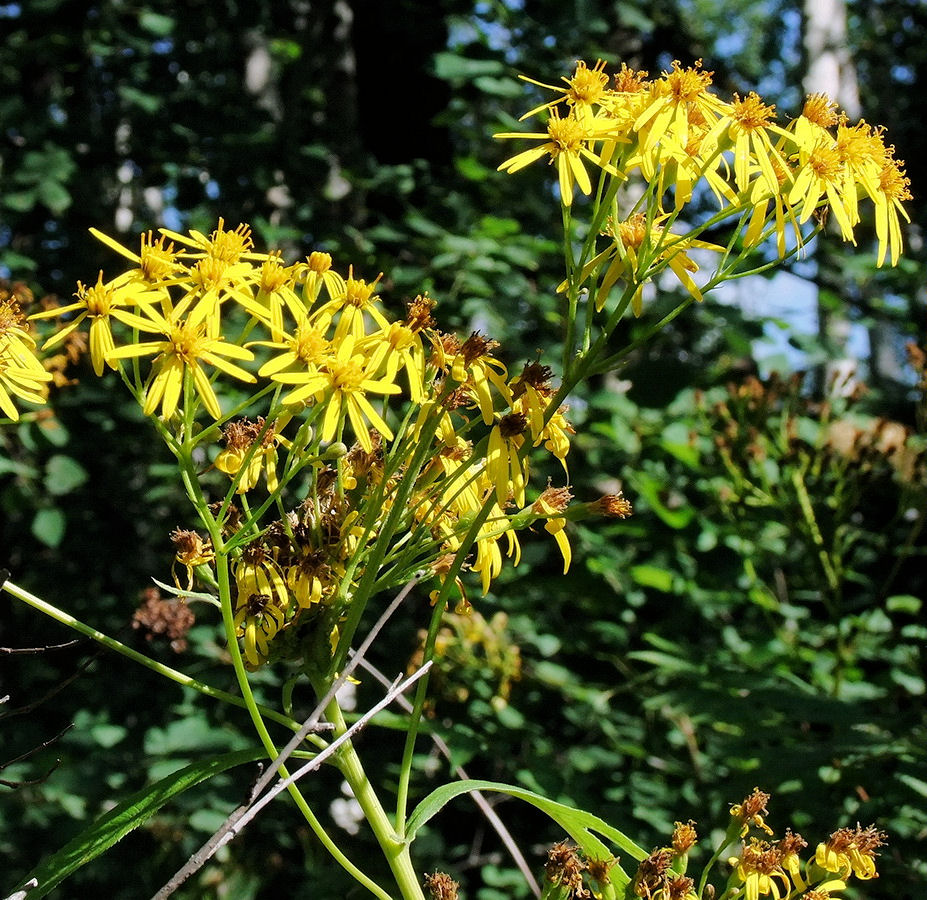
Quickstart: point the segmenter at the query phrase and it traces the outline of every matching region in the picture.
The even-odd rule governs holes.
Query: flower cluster
[[[788,829],[781,839],[772,842],[773,832],[764,821],[769,795],[756,788],[742,803],[732,806],[729,832],[744,840],[739,855],[730,857],[729,863],[733,868],[731,882],[740,886],[744,896],[751,899],[769,895],[777,899],[800,895],[805,898],[828,898],[845,889],[851,876],[866,880],[878,877],[875,861],[876,851],[884,842],[885,834],[873,826],[838,829],[825,841],[818,844],[814,856],[803,863],[800,854],[809,845],[800,835]],[[765,832],[763,839],[748,834],[753,826]]]
[[[768,794],[756,789],[741,802],[731,807],[729,825],[720,845],[715,850],[696,890],[694,879],[686,874],[689,864],[689,851],[698,842],[694,824],[676,822],[670,846],[657,848],[640,861],[630,884],[629,895],[649,900],[696,900],[700,897],[744,898],[750,900],[770,896],[776,900],[795,898],[802,900],[835,900],[852,876],[865,880],[878,877],[875,863],[876,849],[884,843],[885,835],[874,827],[842,828],[818,845],[814,854],[804,861],[801,855],[808,845],[800,835],[788,829],[782,838],[775,840],[773,831],[766,823]],[[739,850],[726,856],[730,868],[725,887],[717,889],[708,882],[709,871],[726,849],[739,845]]]
[[[182,590],[191,590],[195,569],[213,567],[221,530],[238,595],[233,612],[249,665],[266,661],[272,640],[298,622],[315,621],[325,610],[327,638],[333,635],[357,585],[366,577],[368,589],[385,589],[424,569],[443,581],[462,564],[478,573],[484,593],[501,570],[504,554],[518,561],[520,550],[515,531],[540,520],[555,538],[568,568],[571,555],[565,529],[569,489],[551,487],[529,498],[530,452],[545,450],[564,470],[573,430],[555,400],[551,369],[530,361],[514,377],[494,354],[497,343],[475,332],[465,339],[440,331],[432,316],[434,301],[422,295],[410,302],[403,319],[389,320],[376,293],[380,281],[337,272],[328,253],[316,252],[287,266],[279,253],[256,253],[248,225],[227,230],[221,220],[214,232],[144,234],[137,253],[95,231],[97,237],[130,261],[130,268],[108,281],[101,272],[93,286],[80,284],[73,303],[32,317],[68,316],[68,321],[45,345],[51,348],[87,327],[94,372],[118,371],[179,456],[203,451],[232,484],[214,507],[212,542],[191,532],[177,532],[177,564],[187,571]],[[6,331],[22,350],[13,358],[25,368],[30,338],[13,324]],[[375,572],[368,572],[367,553],[378,546]],[[222,391],[216,385],[223,375],[232,379]],[[197,422],[203,410],[216,424]]]
[[[722,211],[712,221],[716,223],[730,216],[742,219],[742,243],[750,248],[774,234],[779,255],[785,257],[789,243],[803,245],[802,227],[814,215],[821,221],[829,210],[844,239],[854,241],[854,227],[860,222],[859,201],[865,197],[874,204],[879,266],[888,258],[894,266],[902,251],[900,218],[910,221],[902,203],[910,198],[908,178],[881,130],[861,121],[854,125],[824,94],[809,95],[800,116],[783,125],[776,123],[774,106],[766,105],[756,93],[726,101],[711,91],[712,73],[703,69],[700,61],[688,68],[676,62],[656,80],[623,65],[611,83],[601,61],[591,68],[582,61],[562,86],[531,82],[559,95],[523,116],[548,111],[547,130],[533,133],[507,132],[494,135],[498,138],[532,139],[542,142],[505,160],[498,168],[513,173],[543,157],[556,166],[562,204],[571,206],[576,190],[587,195],[594,191],[590,169],[601,174],[604,198],[634,174],[646,182],[647,222],[634,210],[627,221],[610,223],[602,233],[610,245],[589,267],[608,264],[608,279],[613,285],[623,270],[646,280],[655,264],[670,265],[694,298],[702,299],[688,273],[697,268],[685,251],[695,245],[656,227],[664,217],[674,220],[699,191],[712,193]]]
[[[0,290],[0,415],[17,422],[20,414],[12,398],[39,404],[44,403],[47,396],[48,383],[53,380],[53,375],[45,368],[36,355],[36,343],[29,331],[15,291]]]

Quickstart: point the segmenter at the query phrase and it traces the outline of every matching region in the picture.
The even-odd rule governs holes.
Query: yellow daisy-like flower
[[[876,230],[879,246],[877,265],[882,266],[888,253],[893,266],[897,264],[903,247],[899,216],[910,222],[910,218],[901,203],[912,198],[909,188],[910,181],[905,175],[901,163],[889,157],[880,171],[878,189],[872,198],[876,208]]]
[[[563,575],[567,574],[572,560],[571,548],[565,531],[566,519],[557,515],[567,507],[573,496],[568,488],[554,488],[548,487],[532,505],[532,509],[537,515],[549,517],[544,526],[546,531],[553,536],[563,557],[564,562]]]
[[[751,92],[742,100],[736,93],[730,107],[729,117],[722,118],[707,138],[709,142],[725,139],[730,142],[734,155],[734,172],[737,189],[743,194],[747,192],[753,174],[759,179],[763,192],[771,196],[777,194],[780,189],[778,173],[787,169],[785,161],[772,143],[771,135],[788,139],[792,136],[772,120],[775,114],[775,106],[766,106],[755,92]]]
[[[118,348],[107,353],[106,362],[143,356],[158,354],[153,365],[153,374],[147,388],[143,409],[144,415],[151,415],[160,403],[162,416],[169,418],[176,411],[186,372],[190,372],[196,390],[208,412],[216,419],[222,418],[220,406],[203,364],[211,365],[240,380],[251,383],[256,380],[252,374],[231,362],[227,358],[244,361],[253,360],[253,352],[218,338],[207,336],[205,323],[196,324],[164,318],[152,310],[148,310],[151,321],[140,320],[139,327],[147,331],[164,334],[164,340],[143,342]]]
[[[521,79],[538,86],[560,93],[562,96],[532,109],[520,117],[520,122],[563,101],[573,107],[579,119],[584,120],[591,112],[591,107],[602,103],[608,93],[608,77],[604,71],[605,61],[599,60],[591,69],[580,59],[572,77],[561,77],[568,87],[547,84],[522,75]]]
[[[732,859],[731,863],[736,866],[736,876],[744,884],[744,895],[747,900],[758,900],[759,896],[771,895],[776,900],[783,900],[791,893],[791,884],[788,876],[781,866],[782,854],[780,850],[764,841],[753,839],[743,849],[741,857]]]
[[[16,422],[19,418],[19,412],[13,402],[12,396],[31,403],[44,404],[47,398],[47,383],[53,380],[52,374],[46,371],[35,354],[35,343],[23,326],[23,318],[15,299],[0,300],[0,411],[8,418]]]
[[[86,320],[90,320],[89,342],[92,363],[95,375],[102,376],[105,362],[114,370],[117,366],[107,358],[115,346],[111,325],[112,318],[134,328],[145,329],[150,323],[124,308],[130,306],[141,307],[146,313],[150,311],[149,304],[160,302],[163,296],[160,291],[147,289],[133,278],[133,272],[123,274],[111,282],[104,283],[102,270],[96,284],[88,288],[78,281],[77,302],[32,315],[33,320],[55,317],[79,312],[75,318],[45,342],[43,349],[49,349],[61,343]]]
[[[600,311],[604,306],[610,292],[619,279],[638,280],[639,284],[631,302],[632,310],[635,316],[641,315],[643,285],[666,266],[670,268],[682,285],[695,300],[702,301],[702,292],[690,275],[700,267],[687,254],[691,248],[702,248],[724,253],[724,247],[700,240],[665,235],[657,222],[648,223],[646,214],[638,213],[617,224],[610,222],[605,233],[614,238],[614,243],[587,263],[582,272],[583,281],[601,267],[602,273],[595,299],[596,309]],[[640,256],[646,254],[654,256],[645,272],[641,272]],[[654,253],[653,248],[662,243],[662,249]],[[566,289],[565,281],[559,289]]]
[[[405,369],[412,401],[419,405],[423,398],[423,386],[426,382],[424,349],[420,335],[402,322],[394,322],[387,329],[370,335],[358,344],[358,349],[369,355],[371,372],[379,373],[382,369],[385,380],[394,382],[400,368]]]
[[[519,451],[523,444],[528,425],[527,416],[523,413],[511,412],[502,416],[498,423],[494,425],[490,433],[486,455],[486,472],[494,487],[498,503],[502,508],[508,503],[510,495],[518,506],[523,506],[525,497],[525,484],[528,473],[528,458],[520,459]]]
[[[332,258],[330,254],[319,251],[313,251],[307,258],[305,263],[299,264],[296,268],[297,280],[303,282],[303,299],[307,308],[312,306],[324,285],[328,296],[332,300],[345,294],[347,290],[347,286],[343,277],[332,269]]]
[[[847,200],[846,167],[833,139],[823,139],[811,149],[801,148],[799,152],[799,167],[792,187],[788,194],[788,204],[800,208],[797,219],[801,223],[806,222],[825,197],[840,228],[843,239],[854,242],[851,206]],[[855,188],[852,204],[855,205]]]
[[[672,71],[662,73],[664,78],[651,84],[649,101],[644,107],[633,124],[643,152],[651,151],[663,139],[668,136],[681,146],[687,146],[689,130],[692,124],[712,126],[728,111],[728,106],[707,90],[712,82],[713,72],[703,70],[699,59],[692,67],[682,68],[679,61],[673,61]]]
[[[874,826],[864,827],[857,825],[856,828],[842,828],[833,833],[827,841],[820,844],[816,847],[815,862],[820,868],[845,878],[851,873],[861,880],[870,880],[878,877],[875,860],[876,849],[884,844],[886,835]]]
[[[545,156],[550,156],[550,164],[556,164],[562,202],[567,206],[572,205],[574,186],[588,196],[592,189],[589,176],[583,164],[583,158],[599,167],[608,168],[592,149],[595,142],[605,139],[613,129],[613,123],[606,118],[588,117],[581,120],[572,111],[566,118],[562,118],[556,109],[552,109],[546,133],[498,133],[493,136],[498,139],[521,138],[544,140],[543,144],[515,155],[498,166],[499,171],[514,173]],[[608,169],[614,176],[619,174],[615,169]]]
[[[325,413],[320,437],[322,441],[330,441],[334,439],[345,416],[349,419],[357,440],[368,453],[374,448],[368,431],[368,422],[384,437],[391,440],[394,434],[367,398],[366,394],[397,394],[402,390],[391,381],[374,379],[369,359],[355,352],[355,338],[349,334],[339,344],[335,354],[317,369],[300,372],[278,372],[271,374],[271,379],[280,383],[297,385],[282,401],[287,404],[303,403],[312,400],[325,403]]]
[[[353,267],[349,267],[349,276],[344,282],[344,290],[319,309],[317,314],[334,316],[340,313],[333,337],[333,342],[338,343],[347,336],[357,339],[364,337],[366,332],[364,317],[368,315],[380,329],[389,329],[389,323],[376,304],[379,298],[374,292],[382,274],[381,272],[374,281],[369,283],[363,279],[354,278]]]
[[[173,243],[168,243],[165,234],[155,239],[151,231],[142,234],[140,240],[140,252],[136,254],[109,236],[94,228],[89,228],[90,232],[100,241],[122,256],[137,264],[138,268],[129,272],[126,276],[134,276],[152,286],[175,279],[180,273],[186,271],[186,267],[175,250]]]
[[[186,251],[185,255],[194,258],[210,257],[228,264],[234,264],[243,259],[250,260],[263,260],[267,255],[253,252],[253,240],[250,226],[243,223],[230,232],[225,229],[224,219],[220,218],[216,229],[208,236],[195,229],[191,229],[188,235],[161,228],[161,233],[185,246],[189,247],[194,252]]]

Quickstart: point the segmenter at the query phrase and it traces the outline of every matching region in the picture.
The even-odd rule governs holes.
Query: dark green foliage
[[[569,578],[547,534],[525,542],[523,567],[502,577],[492,597],[474,600],[486,617],[502,609],[523,664],[507,704],[497,703],[494,674],[471,681],[465,703],[438,702],[432,722],[471,777],[510,782],[589,810],[648,847],[665,842],[674,820],[697,819],[705,836],[756,783],[773,793],[771,823],[781,832],[790,823],[813,843],[839,825],[875,822],[891,835],[867,897],[914,897],[926,878],[927,713],[925,709],[923,473],[902,477],[885,452],[843,457],[829,444],[824,411],[805,393],[784,390],[767,410],[751,407],[751,345],[762,329],[732,306],[692,308],[616,374],[591,385],[569,413],[579,432],[569,461],[573,492],[583,501],[621,485],[635,506],[635,517],[573,529],[575,561]],[[3,123],[0,273],[66,297],[116,261],[86,230],[93,225],[131,243],[141,229],[249,221],[264,240],[296,255],[322,247],[369,278],[384,270],[383,293],[396,304],[428,288],[443,326],[499,337],[513,369],[549,346],[558,325],[559,219],[543,165],[505,178],[494,171],[509,151],[487,137],[510,127],[541,92],[512,78],[518,72],[555,84],[577,58],[621,60],[649,70],[703,56],[725,90],[767,89],[797,112],[799,52],[792,4],[634,2],[410,3],[31,2],[0,7],[0,119]],[[182,657],[130,628],[132,612],[151,575],[169,581],[171,527],[191,524],[166,452],[112,376],[99,382],[88,368],[73,373],[81,383],[57,393],[54,416],[7,429],[0,438],[0,561],[19,583],[108,633],[221,688],[231,682],[215,629],[205,611]],[[3,779],[37,783],[1,789],[0,848],[6,889],[121,798],[188,763],[239,750],[251,738],[244,713],[207,703],[83,642],[62,650],[4,659],[6,706],[2,762],[52,744],[3,771]],[[922,211],[923,8],[915,2],[852,3],[852,31],[867,120],[886,123],[912,177],[916,211]],[[61,896],[145,897],[158,889],[245,795],[251,776],[234,769],[170,803],[137,832],[69,880]],[[281,801],[177,897],[349,896],[346,879]],[[462,799],[421,833],[417,865],[450,871],[479,900],[528,896],[525,886],[479,814]],[[924,339],[920,250],[895,271],[873,269],[870,236],[837,257],[823,295],[867,324],[890,319],[902,335]],[[37,647],[68,641],[71,632],[2,596],[0,646]],[[419,595],[375,651],[374,661],[390,676],[405,667],[429,610]],[[564,836],[539,814],[508,801],[497,808],[540,873],[543,847]],[[857,409],[914,425],[910,383],[881,378]],[[402,736],[384,727],[361,739],[374,777],[391,782]],[[802,478],[837,579],[829,579],[803,513],[794,473]],[[323,772],[309,791],[324,819],[340,781]],[[423,739],[419,796],[440,783]],[[344,838],[352,859],[377,859],[365,837]],[[256,685],[273,699],[280,673],[265,672]],[[309,713],[310,698],[295,697],[296,715]],[[365,678],[361,704],[380,695]],[[655,311],[621,336],[633,340]]]

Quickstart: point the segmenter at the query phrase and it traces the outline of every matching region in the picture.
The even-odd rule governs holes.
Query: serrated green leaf
[[[43,861],[36,870],[30,872],[20,887],[33,877],[39,885],[29,890],[30,900],[36,900],[47,895],[78,869],[106,851],[130,832],[141,825],[170,800],[186,790],[235,766],[264,759],[266,755],[261,751],[251,749],[228,754],[192,764],[135,793],[109,811],[55,854]]]
[[[648,854],[624,834],[593,814],[558,803],[536,793],[514,786],[496,782],[477,780],[466,780],[439,787],[420,802],[407,821],[406,842],[411,843],[415,838],[416,832],[454,798],[473,791],[489,791],[502,793],[529,803],[549,816],[577,843],[587,857],[600,860],[610,859],[613,853],[596,835],[606,838],[635,860],[643,860]],[[629,876],[616,865],[610,872],[614,883],[620,888],[630,881]]]
[[[69,493],[85,483],[89,476],[85,469],[74,458],[61,454],[55,454],[46,463],[45,486],[49,493],[55,496],[61,496]]]

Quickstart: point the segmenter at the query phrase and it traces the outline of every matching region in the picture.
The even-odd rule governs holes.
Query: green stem
[[[335,763],[349,785],[388,862],[404,900],[424,900],[424,894],[411,860],[410,847],[393,828],[389,818],[371,784],[352,742],[348,740],[338,751],[335,758]],[[337,700],[333,699],[326,708],[326,716],[335,726],[334,735],[339,736],[347,732],[347,726]]]
[[[231,589],[227,554],[216,553],[217,578],[228,649],[245,704],[252,718],[252,722],[270,760],[274,760],[279,756],[279,752],[268,732],[260,710],[255,701],[239,646],[231,601]],[[351,862],[328,834],[322,824],[312,811],[296,784],[290,784],[287,789],[299,810],[320,841],[336,861],[358,881],[380,900],[392,900],[391,896]],[[289,774],[284,764],[276,768],[281,778],[287,778]]]
[[[48,616],[110,649],[171,680],[184,687],[190,688],[213,698],[246,709],[246,703],[238,697],[199,681],[144,655],[111,637],[84,623],[11,582],[7,581],[3,585],[3,590]],[[264,716],[294,731],[298,731],[301,723],[264,706],[259,708]]]

